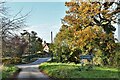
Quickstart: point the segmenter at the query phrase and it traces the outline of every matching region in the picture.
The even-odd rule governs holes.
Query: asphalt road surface
[[[41,63],[45,62],[50,60],[52,58],[47,57],[49,58],[40,58],[34,62],[29,64],[25,64],[19,65],[16,66],[22,69],[22,70],[17,77],[17,80],[51,80],[49,77],[41,72],[40,71],[38,68]]]

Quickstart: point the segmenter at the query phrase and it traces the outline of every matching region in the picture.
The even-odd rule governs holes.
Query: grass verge
[[[81,71],[79,69],[80,65],[79,64],[69,63],[70,64],[66,63],[51,63],[48,62],[40,64],[39,69],[45,73],[49,76],[55,78],[119,78],[118,74],[119,72],[117,68],[113,68],[101,67],[94,67],[92,70],[88,71],[85,70]]]
[[[14,76],[17,71],[18,73],[20,69],[13,65],[9,65],[7,66],[3,66],[2,69],[2,80],[7,79],[5,78],[10,78],[14,77]]]

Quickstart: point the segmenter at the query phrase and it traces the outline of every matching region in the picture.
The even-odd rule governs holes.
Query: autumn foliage
[[[103,2],[105,3],[97,2],[84,2],[76,1],[72,2],[72,1],[70,2],[66,2],[65,5],[66,7],[67,5],[68,9],[66,12],[66,16],[62,19],[62,24],[63,24],[61,28],[60,29],[59,33],[56,35],[55,40],[55,44],[57,48],[59,48],[58,50],[62,49],[62,46],[66,45],[69,50],[69,53],[66,50],[62,52],[63,56],[66,52],[68,53],[68,55],[66,55],[68,62],[70,58],[75,59],[71,61],[77,62],[75,61],[79,60],[79,58],[77,53],[74,51],[78,50],[78,53],[86,54],[91,50],[93,50],[93,52],[97,57],[98,53],[99,55],[99,57],[103,59],[103,64],[105,65],[110,64],[108,63],[112,61],[111,56],[112,58],[115,54],[115,49],[116,47],[114,35],[115,27],[111,24],[116,23],[116,16],[115,16],[118,9],[119,8],[115,9],[112,8],[115,3],[113,2]],[[98,52],[98,51],[98,49],[101,53],[100,55]],[[63,48],[65,48],[64,46]]]

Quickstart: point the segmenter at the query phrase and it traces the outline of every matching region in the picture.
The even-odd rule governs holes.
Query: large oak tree
[[[59,33],[57,35],[55,39],[55,43],[58,45],[61,45],[62,42],[66,42],[66,44],[68,44],[71,51],[75,51],[77,48],[81,50],[82,50],[83,53],[85,53],[91,50],[92,49],[93,51],[97,49],[101,50],[102,54],[101,53],[103,60],[104,64],[108,64],[108,60],[106,59],[112,60],[111,56],[112,57],[113,57],[115,48],[116,48],[115,42],[114,33],[116,29],[113,25],[113,23],[117,23],[116,16],[120,11],[120,9],[118,5],[120,5],[119,2],[91,2],[93,1],[86,2],[82,2],[79,0],[73,0],[75,1],[67,2],[65,4],[68,8],[67,12],[66,10],[66,15],[62,20],[62,24],[63,24],[61,28]],[[70,55],[72,54],[71,52]],[[74,57],[76,57],[75,55]]]

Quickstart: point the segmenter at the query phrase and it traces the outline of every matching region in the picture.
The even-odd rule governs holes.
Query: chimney
[[[51,43],[53,43],[53,34],[51,30]]]

